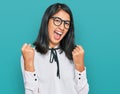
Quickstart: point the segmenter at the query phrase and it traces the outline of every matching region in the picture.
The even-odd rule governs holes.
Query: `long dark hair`
[[[73,50],[75,46],[74,41],[74,23],[72,13],[70,9],[66,4],[56,3],[48,7],[43,16],[39,32],[38,36],[36,40],[33,44],[34,44],[36,50],[42,54],[46,54],[49,49],[49,43],[48,28],[48,23],[50,18],[55,14],[61,10],[61,9],[68,13],[70,16],[70,20],[71,22],[70,27],[67,33],[62,40],[61,39],[60,46],[61,52],[64,51],[66,55],[68,58],[68,59],[72,60],[72,50]]]

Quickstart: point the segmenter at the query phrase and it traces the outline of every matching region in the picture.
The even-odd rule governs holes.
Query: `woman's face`
[[[49,41],[49,45],[52,49],[53,48],[58,45],[60,44],[60,42],[66,34],[68,31],[70,24],[70,17],[68,13],[63,10],[60,10],[60,11],[53,15],[52,18],[49,19],[48,26]]]

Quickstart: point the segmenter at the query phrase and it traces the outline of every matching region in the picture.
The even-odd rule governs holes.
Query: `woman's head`
[[[49,47],[54,47],[58,45],[59,45],[62,51],[66,51],[65,52],[69,59],[69,56],[67,54],[73,50],[74,46],[74,25],[72,13],[70,9],[67,5],[59,3],[55,3],[57,4],[54,4],[48,7],[44,15],[43,16],[41,25],[38,37],[37,38],[37,39],[34,44],[36,46],[36,50],[44,54],[45,53],[47,52]],[[71,59],[71,56],[70,57]]]
[[[62,10],[60,10],[56,13],[49,19],[48,26],[48,31],[49,41],[49,45],[52,49],[53,48],[58,45],[60,44],[60,42],[64,37],[68,31],[70,26],[70,17],[68,13],[61,9]]]

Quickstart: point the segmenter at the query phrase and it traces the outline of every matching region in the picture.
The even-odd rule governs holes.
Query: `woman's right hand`
[[[27,71],[34,72],[35,71],[34,68],[34,53],[35,53],[33,48],[32,48],[30,44],[26,44],[26,42],[22,47],[22,49],[21,49],[24,61],[24,69]]]

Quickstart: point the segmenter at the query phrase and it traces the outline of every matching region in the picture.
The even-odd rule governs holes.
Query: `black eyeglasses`
[[[53,20],[54,25],[59,26],[63,23],[61,22],[64,22],[64,27],[67,29],[69,29],[70,25],[71,22],[66,20],[62,20],[61,18],[57,17],[50,17],[54,19]]]

